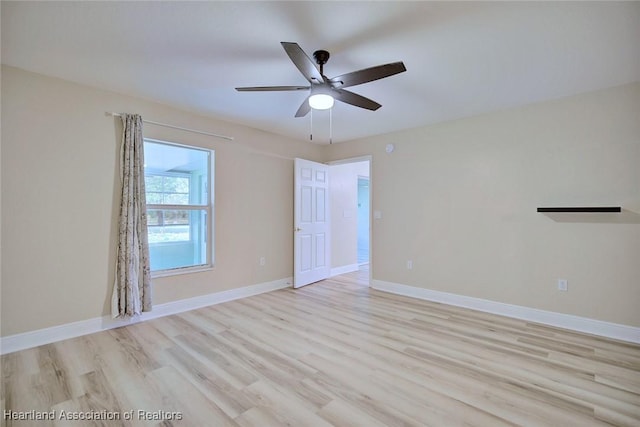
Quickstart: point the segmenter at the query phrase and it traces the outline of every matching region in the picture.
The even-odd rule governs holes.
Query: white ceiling
[[[240,2],[2,2],[2,64],[157,101],[218,118],[301,139],[308,139],[310,118],[293,118],[306,92],[239,93],[233,89],[238,86],[301,85],[307,83],[283,51],[280,41],[296,42],[311,56],[313,51],[324,48],[332,54],[324,72],[329,78],[351,71],[400,60],[407,66],[404,73],[349,89],[380,102],[383,106],[375,113],[337,102],[333,110],[333,142],[339,142],[371,135],[382,134],[609,87],[640,80],[640,2]],[[328,112],[315,112],[313,125],[315,142],[326,143],[328,135]]]

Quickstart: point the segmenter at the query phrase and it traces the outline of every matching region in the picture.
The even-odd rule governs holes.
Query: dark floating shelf
[[[538,207],[536,212],[543,213],[619,213],[622,211],[622,207]]]

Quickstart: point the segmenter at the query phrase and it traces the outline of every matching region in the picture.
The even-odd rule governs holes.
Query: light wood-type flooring
[[[234,426],[497,426],[640,426],[640,346],[450,306],[383,293],[362,285],[367,275],[356,272],[295,290],[286,289],[9,354],[2,357],[3,426],[93,425]],[[18,421],[7,419],[7,411],[18,411],[55,412],[53,421]],[[61,420],[60,416],[82,416],[121,417],[113,421]]]

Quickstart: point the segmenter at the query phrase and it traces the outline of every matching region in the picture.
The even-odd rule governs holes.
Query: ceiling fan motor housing
[[[313,56],[316,61],[319,65],[323,65],[329,61],[330,55],[328,51],[324,50],[318,50],[313,53]]]

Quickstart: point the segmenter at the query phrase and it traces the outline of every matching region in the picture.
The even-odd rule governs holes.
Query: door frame
[[[368,161],[369,163],[369,275],[369,287],[371,279],[373,276],[374,267],[373,236],[373,228],[374,224],[373,219],[373,206],[374,201],[372,189],[374,184],[374,180],[372,175],[373,167],[373,155],[365,155],[361,156],[353,157],[326,162],[326,164],[330,166]]]

